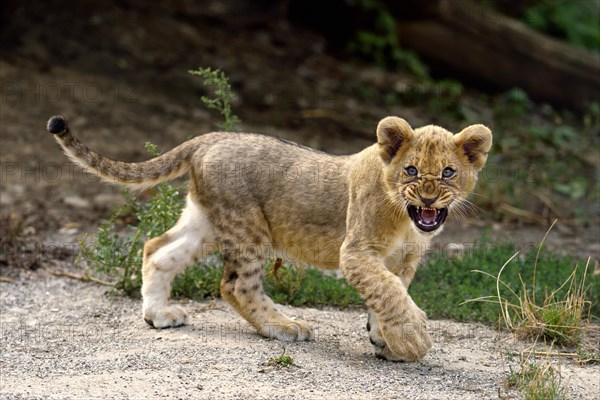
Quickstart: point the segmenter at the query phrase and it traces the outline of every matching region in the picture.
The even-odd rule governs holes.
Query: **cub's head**
[[[397,117],[386,117],[378,123],[377,134],[380,153],[385,165],[384,177],[390,199],[404,208],[417,229],[424,232],[433,232],[442,226],[449,212],[460,212],[461,205],[475,186],[478,174],[485,164],[492,142],[492,133],[488,128],[481,124],[469,126],[456,135],[438,126],[431,125],[413,130],[405,120]]]

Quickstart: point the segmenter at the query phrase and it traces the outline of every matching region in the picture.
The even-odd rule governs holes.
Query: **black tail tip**
[[[62,116],[53,116],[48,120],[47,127],[48,132],[52,134],[59,135],[67,132],[69,128],[67,120]]]

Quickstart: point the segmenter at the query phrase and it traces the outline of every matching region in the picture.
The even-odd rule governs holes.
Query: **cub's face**
[[[432,125],[413,130],[405,120],[395,117],[387,117],[378,124],[377,133],[381,156],[385,164],[385,181],[390,199],[406,211],[416,228],[423,232],[434,232],[442,226],[449,213],[461,213],[461,208],[465,206],[467,197],[474,187],[480,170],[485,164],[492,142],[492,132],[484,125],[473,125],[466,128],[458,134],[454,134],[440,127]]]

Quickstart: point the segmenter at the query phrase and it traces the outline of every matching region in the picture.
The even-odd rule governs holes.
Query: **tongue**
[[[437,216],[437,210],[434,209],[430,209],[422,208],[421,213],[421,218],[424,224],[430,225],[434,224]]]

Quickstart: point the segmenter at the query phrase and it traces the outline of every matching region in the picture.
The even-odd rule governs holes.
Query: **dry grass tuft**
[[[578,345],[581,341],[582,335],[588,325],[589,315],[585,315],[585,310],[590,308],[590,303],[586,298],[588,288],[585,284],[590,262],[588,258],[584,272],[580,280],[576,279],[577,271],[580,265],[576,265],[572,272],[560,287],[550,292],[546,289],[540,302],[536,297],[536,278],[539,256],[546,238],[556,221],[554,221],[541,242],[536,256],[530,289],[519,274],[521,289],[517,292],[501,279],[504,270],[519,253],[516,253],[506,261],[496,276],[482,271],[473,271],[492,277],[496,282],[496,295],[482,297],[465,301],[482,301],[495,303],[500,306],[501,317],[506,327],[521,338],[531,338],[559,345],[570,346]],[[558,295],[564,288],[568,288],[564,294]],[[509,294],[508,298],[503,295],[507,290]]]

